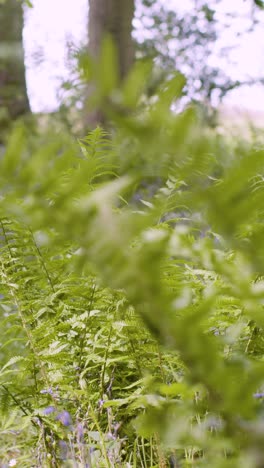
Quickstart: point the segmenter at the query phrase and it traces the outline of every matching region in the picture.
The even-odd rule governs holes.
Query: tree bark
[[[29,104],[26,87],[25,75],[24,56],[22,39],[23,25],[23,12],[21,3],[16,0],[8,0],[0,5],[0,129],[9,125],[11,120],[13,120],[29,111]]]
[[[100,57],[102,42],[106,34],[111,37],[116,48],[118,63],[118,74],[120,82],[124,79],[133,63],[134,57],[134,50],[132,36],[132,21],[134,16],[135,4],[135,0],[89,0],[89,22],[88,26],[89,38],[89,52],[96,60]],[[104,124],[105,118],[103,111],[100,109],[89,113],[86,108],[86,123],[90,128],[100,124]],[[93,87],[89,86],[87,92],[88,96],[92,91]]]

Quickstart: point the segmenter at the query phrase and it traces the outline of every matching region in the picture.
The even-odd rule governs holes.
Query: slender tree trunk
[[[22,40],[23,22],[23,12],[21,2],[14,0],[7,0],[2,4],[0,4],[0,131],[9,126],[11,120],[13,120],[29,111],[29,103],[26,89],[25,74],[24,57]]]
[[[100,55],[102,43],[105,35],[110,35],[116,48],[118,63],[118,71],[120,82],[125,78],[134,60],[134,51],[132,37],[132,21],[134,16],[135,4],[135,0],[89,0],[89,52],[96,60]],[[104,115],[102,110],[98,109],[92,112],[86,109],[86,123],[89,127],[93,127],[99,124],[104,124]],[[87,91],[88,97],[92,90],[90,85]]]

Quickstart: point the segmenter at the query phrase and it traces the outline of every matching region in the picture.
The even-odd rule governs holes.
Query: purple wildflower
[[[77,437],[79,442],[82,442],[83,441],[84,433],[83,427],[82,423],[79,422],[77,425]]]
[[[44,415],[48,415],[54,412],[55,411],[55,407],[53,406],[49,406],[45,408],[44,407],[43,413]]]
[[[60,421],[64,426],[70,426],[72,424],[72,420],[70,414],[65,410],[64,410],[57,414],[56,420]]]
[[[254,398],[264,398],[264,392],[258,392],[260,393],[255,393],[254,396]]]
[[[44,389],[39,392],[42,394],[48,394],[53,395],[53,391],[50,387],[49,389]]]

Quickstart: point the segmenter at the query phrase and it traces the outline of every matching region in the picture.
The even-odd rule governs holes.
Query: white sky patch
[[[67,49],[66,45],[69,40],[77,44],[84,42],[87,36],[87,26],[88,0],[33,0],[33,9],[27,9],[25,13],[24,44],[26,55],[26,67],[27,83],[31,107],[33,112],[45,112],[55,110],[58,106],[58,98],[57,94],[61,81],[69,76],[69,70],[67,67]]]
[[[77,45],[83,43],[87,38],[88,34],[87,30],[88,0],[33,0],[34,9],[27,9],[25,16],[24,43],[26,52],[27,82],[32,112],[44,112],[56,110],[59,104],[58,93],[61,81],[68,78],[70,72],[67,66],[67,41],[71,40]],[[264,13],[257,9],[254,14],[262,23],[255,26],[251,33],[244,33],[251,23],[252,4],[251,0],[221,0],[217,6],[217,17],[222,24],[227,22],[227,27],[222,28],[219,38],[214,47],[214,53],[209,62],[224,70],[233,79],[240,79],[247,80],[251,77],[264,77]],[[225,100],[228,105],[263,111],[264,103],[264,86],[247,86],[229,93]],[[167,7],[174,8],[178,11],[183,12],[193,8],[193,0],[159,0]],[[226,49],[223,57],[219,58],[220,49]],[[226,13],[235,14],[226,18]],[[228,46],[235,46],[229,51]]]

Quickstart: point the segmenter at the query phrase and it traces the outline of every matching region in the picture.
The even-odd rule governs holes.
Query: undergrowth
[[[141,113],[137,108],[143,77],[138,68],[139,90],[128,91],[128,83],[120,96],[132,112],[121,115],[114,105],[107,110],[118,128],[111,136],[99,128],[77,143],[66,135],[30,137],[21,125],[12,134],[5,152],[0,158],[0,257],[1,293],[0,448],[1,466],[38,467],[82,466],[93,467],[262,467],[264,463],[263,398],[263,246],[263,149],[252,143],[227,144],[224,138],[209,132],[201,126],[194,110],[188,109],[178,115],[171,111],[171,104],[183,85],[181,77],[175,77],[161,86],[159,97]]]

